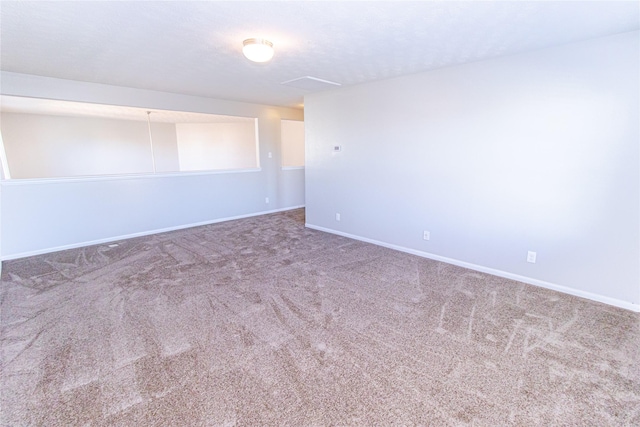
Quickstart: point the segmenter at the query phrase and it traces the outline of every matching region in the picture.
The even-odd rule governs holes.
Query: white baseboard
[[[178,230],[228,221],[280,212],[302,208],[305,205],[296,206],[277,209],[222,218],[195,223],[186,224],[177,226],[151,230],[135,233],[82,242],[48,248],[32,251],[23,252],[15,254],[6,255],[1,257],[2,261],[22,258],[76,248],[108,243],[132,238]]]
[[[475,264],[422,251],[404,247],[331,229],[306,223],[306,227],[312,229],[338,235],[411,254],[430,259],[462,267],[496,276],[514,280],[525,283],[561,292],[636,312],[640,312],[640,305],[621,300],[552,283]]]

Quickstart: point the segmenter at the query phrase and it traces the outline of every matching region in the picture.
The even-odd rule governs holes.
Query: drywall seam
[[[306,222],[305,227],[312,229],[337,235],[369,243],[426,258],[501,277],[548,289],[606,304],[636,312],[640,312],[640,305],[625,301],[589,292],[577,290],[572,288],[519,275],[492,268],[470,263],[463,261],[409,248],[359,236],[307,223]]]
[[[0,261],[4,261],[55,252],[64,250],[90,246],[128,239],[173,231],[200,226],[207,225],[234,220],[274,213],[303,208],[304,205],[295,206],[259,212],[228,217],[176,226],[117,236],[60,246],[32,251],[23,252],[0,257]]]

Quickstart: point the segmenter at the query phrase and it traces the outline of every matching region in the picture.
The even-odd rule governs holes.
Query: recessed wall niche
[[[259,170],[258,122],[256,118],[161,110],[151,110],[140,108],[10,96],[0,97],[0,131],[2,138],[1,158],[4,179],[35,179],[206,171]]]

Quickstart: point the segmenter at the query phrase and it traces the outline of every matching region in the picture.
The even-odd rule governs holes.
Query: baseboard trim
[[[96,245],[150,235],[179,230],[189,228],[240,219],[303,208],[304,205],[295,206],[234,216],[176,226],[117,236],[94,240],[59,246],[37,250],[2,256],[0,260],[4,261],[22,258],[76,248]]]
[[[560,285],[496,269],[430,253],[384,242],[360,236],[306,223],[305,227],[312,229],[353,239],[396,250],[426,258],[462,267],[481,272],[529,284],[602,303],[636,312],[640,312],[640,305],[617,299]]]

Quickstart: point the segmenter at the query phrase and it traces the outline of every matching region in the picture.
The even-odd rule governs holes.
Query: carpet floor
[[[1,340],[0,417],[3,426],[379,426],[402,425],[453,426],[640,426],[640,315],[587,300],[305,228],[302,209],[3,262],[0,302]]]

